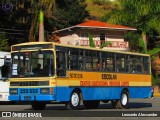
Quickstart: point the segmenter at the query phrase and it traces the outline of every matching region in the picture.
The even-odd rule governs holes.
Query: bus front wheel
[[[35,110],[44,110],[46,106],[46,103],[44,102],[31,102],[32,109]]]
[[[121,96],[120,100],[118,100],[117,104],[117,108],[121,109],[125,109],[128,108],[129,98],[129,93],[125,90],[123,90],[121,94]]]
[[[78,91],[73,91],[70,98],[70,101],[67,103],[66,104],[67,109],[72,110],[78,110],[80,107],[80,103],[81,99],[80,96],[80,92]]]

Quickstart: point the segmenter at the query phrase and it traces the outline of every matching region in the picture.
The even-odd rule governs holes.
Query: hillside
[[[87,9],[89,12],[92,20],[93,19],[98,19],[102,17],[102,16],[106,14],[113,9],[119,7],[119,3],[118,0],[90,0],[86,0],[87,5]],[[98,2],[94,2],[96,1],[100,1]],[[99,2],[101,1],[103,2]]]

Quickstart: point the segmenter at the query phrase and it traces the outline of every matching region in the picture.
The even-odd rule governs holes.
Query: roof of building
[[[82,23],[75,26],[88,27],[93,27],[104,28],[108,28],[112,29],[110,28],[115,29],[122,29],[131,30],[135,30],[137,29],[125,26],[119,25],[111,24],[104,22],[96,21],[92,20],[88,20],[88,21]]]
[[[121,30],[127,30],[125,31],[130,30],[138,30],[136,29],[131,27],[119,25],[111,24],[104,22],[97,21],[93,20],[89,20],[87,21],[77,25],[66,28],[52,32],[54,33],[66,30],[70,30],[70,29],[78,27],[81,28],[98,28],[109,29],[118,30],[116,29]]]

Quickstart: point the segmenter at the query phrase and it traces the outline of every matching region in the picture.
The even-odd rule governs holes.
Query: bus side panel
[[[122,89],[121,87],[91,87],[89,88],[85,87],[80,90],[82,90],[83,100],[105,100],[109,99],[107,100],[112,99],[120,99],[120,96]]]
[[[107,87],[109,88],[105,87],[75,87],[78,88],[82,91],[83,99],[84,100],[98,100],[113,99],[120,99],[120,96],[122,89],[121,87]],[[76,88],[72,87],[57,87],[56,90],[56,101],[69,101],[70,99],[70,98],[72,91]]]
[[[65,87],[61,86],[60,87],[56,87],[56,101],[69,101],[70,100],[70,96],[74,88],[72,87],[67,87],[63,86]]]
[[[151,92],[151,87],[149,86],[147,87],[129,87],[129,90],[130,98],[150,98],[152,93]]]
[[[87,88],[89,87],[83,87],[82,89],[81,87],[83,98],[83,100],[105,100],[120,99],[121,93],[124,88],[125,87],[93,87]],[[151,96],[151,88],[150,86],[148,87],[126,87],[129,91],[130,98],[150,98]]]
[[[121,93],[124,88],[125,87],[79,87],[82,92],[83,100],[107,100],[120,99]],[[151,95],[151,87],[126,87],[129,91],[130,98],[149,98]],[[57,87],[56,97],[56,101],[69,101],[70,99],[71,94],[74,89],[74,87]]]

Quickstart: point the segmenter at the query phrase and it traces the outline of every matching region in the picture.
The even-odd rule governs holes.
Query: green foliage
[[[71,26],[78,24],[84,21],[85,18],[89,16],[89,14],[87,10],[86,11],[87,4],[86,6],[85,0],[56,0],[56,10],[53,14],[52,21],[53,19],[53,26],[58,27],[56,28],[60,29]]]
[[[158,54],[160,52],[160,48],[155,48],[153,49],[149,51],[148,50],[148,54],[153,55]]]
[[[30,11],[29,6],[30,8],[29,3],[31,1],[25,0],[26,1],[14,0],[9,1],[7,0],[1,0],[0,3],[0,28],[2,28],[1,30],[6,33],[6,38],[9,39],[9,43],[10,45],[22,42],[26,42],[28,38],[28,32],[30,25],[30,17],[31,13],[27,12]],[[6,10],[5,6],[8,7]],[[7,5],[9,6],[6,6]]]
[[[133,51],[134,51],[138,50],[139,46],[137,43],[137,39],[138,41],[140,37],[141,39],[141,35],[138,34],[137,31],[129,31],[131,32],[127,32],[124,37],[125,40],[128,41],[129,41],[129,46],[130,48],[129,49]]]
[[[8,51],[9,50],[8,43],[8,39],[6,37],[5,33],[0,33],[0,40],[1,42],[0,47],[0,51]]]
[[[112,44],[112,42],[106,42],[104,43],[100,46],[101,50],[102,48]]]
[[[107,13],[114,9],[117,8],[121,7],[120,6],[119,4],[119,0],[113,0],[115,1],[107,0],[86,0],[87,8],[88,11],[90,15],[90,19],[93,19],[100,20],[100,18],[105,14],[109,14]],[[96,1],[99,2],[101,3],[96,3]]]
[[[147,35],[148,36],[151,31],[153,31],[159,35],[160,35],[160,13],[160,0],[156,1],[158,0],[149,1],[151,0],[121,0],[120,5],[122,6],[118,9],[115,9],[113,10],[109,13],[103,16],[101,19],[102,20],[106,22],[106,21],[110,23],[124,25],[136,28],[139,30],[137,32],[140,36],[142,33],[146,33],[143,35]],[[151,37],[146,37],[149,38]]]
[[[160,48],[155,48],[151,50],[147,51],[145,44],[143,40],[143,39],[140,38],[139,41],[139,47],[142,48],[141,53],[148,54],[152,56],[156,55],[157,54],[160,52]]]
[[[158,75],[156,74],[152,74],[152,86],[159,85],[160,85],[160,81],[158,79]]]
[[[93,39],[92,35],[90,34],[88,34],[89,39],[89,43],[90,47],[94,47],[95,48],[96,47],[94,42]]]
[[[141,48],[140,52],[146,54],[147,54],[147,49],[143,39],[141,38],[139,38],[139,43],[138,41],[139,45],[140,49]]]
[[[89,39],[89,43],[90,47],[91,47],[95,48],[96,46],[94,42],[93,38],[91,34],[88,34]],[[102,44],[102,46],[101,44],[99,48],[102,49],[102,48],[107,46],[113,43],[111,42],[106,42]]]
[[[85,0],[38,0],[40,1],[34,0],[14,0],[10,1],[2,0],[0,2],[0,14],[1,12],[0,19],[0,28],[9,29],[13,29],[8,31],[4,30],[4,32],[7,32],[7,37],[11,43],[8,44],[12,45],[13,44],[37,40],[38,36],[38,25],[39,27],[38,20],[38,15],[40,10],[43,10],[44,16],[44,24],[45,34],[53,32],[53,30],[56,26],[59,30],[60,29],[81,23],[89,15],[85,8],[86,8]],[[12,6],[13,4],[13,9],[9,11],[7,10],[2,9],[4,4],[5,5],[10,2]]]

